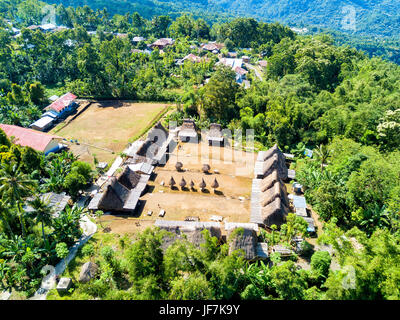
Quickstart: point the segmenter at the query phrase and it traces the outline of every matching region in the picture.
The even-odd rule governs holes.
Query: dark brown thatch
[[[193,189],[195,185],[192,179],[190,183],[191,184],[189,184],[191,189]]]
[[[217,179],[215,178],[212,184],[211,183],[211,187],[214,189],[217,189],[219,186]]]
[[[179,184],[182,189],[186,186],[186,182],[183,176],[180,182],[180,184]]]
[[[179,239],[183,240],[185,239],[193,244],[199,248],[201,244],[205,241],[202,231],[205,229],[207,229],[212,237],[216,237],[218,240],[221,239],[221,227],[219,223],[213,222],[206,222],[184,221],[178,221],[158,220],[155,222],[155,226],[161,229],[170,232],[164,236],[163,239],[162,249],[164,251],[172,244]]]
[[[229,253],[234,252],[232,251],[239,250],[243,254],[244,251],[244,258],[247,260],[254,260],[257,256],[257,234],[254,229],[240,227],[240,228],[233,229],[228,231]]]
[[[183,167],[183,164],[181,162],[177,162],[175,166],[175,167],[177,171],[181,171]]]
[[[173,177],[171,175],[171,178],[169,182],[169,184],[171,187],[172,188],[175,184],[176,186],[176,183]]]
[[[286,186],[282,183],[276,180],[275,184],[261,194],[261,206],[264,207],[273,202],[276,198],[280,198],[285,206],[287,207],[289,206],[289,202],[287,194]]]
[[[203,189],[206,187],[206,184],[203,178],[201,182],[199,185],[200,188]]]
[[[206,164],[203,164],[202,171],[205,173],[209,173],[207,172],[211,169],[210,165]]]
[[[144,143],[142,145],[137,152],[137,155],[142,157],[146,157],[151,159],[156,155],[158,151],[160,146],[155,143],[150,139],[146,139]]]
[[[257,179],[262,179],[272,174],[273,171],[277,170],[280,178],[284,180],[288,179],[288,169],[285,162],[285,156],[278,147],[276,144],[275,146],[268,150],[259,152],[255,166],[254,172]]]
[[[141,176],[140,174],[135,172],[128,167],[130,166],[126,166],[124,170],[118,178],[117,177],[118,182],[124,186],[129,189],[134,189],[138,184],[140,180]]]
[[[280,226],[285,223],[289,210],[284,204],[282,200],[279,197],[265,207],[262,208],[262,212],[261,213],[263,221],[265,225],[270,226],[274,224],[278,226]]]
[[[262,179],[261,184],[261,191],[263,192],[267,190],[273,186],[276,182],[281,182],[281,180],[279,176],[278,172],[276,169],[272,171],[271,174]]]

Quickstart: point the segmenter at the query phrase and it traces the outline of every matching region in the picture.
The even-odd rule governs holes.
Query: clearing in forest
[[[138,103],[123,101],[99,101],[91,104],[88,108],[67,124],[69,119],[55,127],[51,132],[68,140],[78,140],[78,144],[69,142],[70,149],[75,155],[79,156],[79,160],[88,162],[92,164],[94,155],[101,162],[106,162],[110,163],[115,158],[117,154],[125,149],[129,141],[141,133],[161,114],[168,109],[169,105],[164,103]]]

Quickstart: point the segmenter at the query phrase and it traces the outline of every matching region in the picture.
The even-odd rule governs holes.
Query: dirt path
[[[83,230],[83,234],[81,238],[70,248],[69,255],[64,259],[59,262],[55,267],[51,266],[46,266],[44,270],[50,273],[44,277],[40,288],[36,292],[29,300],[46,300],[47,295],[49,291],[55,287],[56,283],[56,276],[61,275],[77,253],[80,247],[84,245],[94,234],[97,230],[96,224],[91,221],[86,215],[83,215],[80,221],[80,225]]]

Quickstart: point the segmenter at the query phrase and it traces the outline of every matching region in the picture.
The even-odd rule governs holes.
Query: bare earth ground
[[[116,153],[123,151],[127,144],[129,139],[141,132],[167,105],[160,103],[134,103],[122,101],[100,101],[93,104],[86,110],[61,130],[57,131],[60,125],[50,132],[69,140],[78,140],[79,145],[70,142],[70,149],[74,154],[79,156],[80,160],[92,163],[94,154],[98,160],[110,163],[116,157]]]
[[[134,233],[152,225],[156,219],[175,220],[183,221],[188,216],[197,216],[202,221],[209,221],[212,215],[222,216],[224,221],[237,222],[249,222],[250,216],[250,198],[254,164],[256,154],[219,147],[209,147],[204,141],[198,144],[184,143],[182,149],[175,148],[165,166],[156,167],[153,181],[149,181],[148,192],[141,197],[141,203],[136,217],[125,217],[103,216],[101,221],[105,221],[114,233]],[[210,174],[205,174],[201,170],[204,163],[208,163],[211,167]],[[183,172],[176,172],[175,165],[177,160],[183,163]],[[167,185],[172,175],[177,184],[173,190]],[[215,192],[210,186],[216,177],[220,187]],[[199,188],[199,184],[203,177],[207,185],[203,193]],[[182,176],[186,180],[187,186],[182,191],[179,186]],[[161,209],[165,209],[166,213],[163,218],[157,216]],[[190,190],[188,185],[192,179],[195,184],[194,190]],[[152,216],[147,216],[147,211],[152,211]],[[214,173],[215,168],[220,173]],[[246,166],[246,159],[250,161]]]

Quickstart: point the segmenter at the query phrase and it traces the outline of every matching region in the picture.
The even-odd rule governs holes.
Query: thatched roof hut
[[[243,253],[244,251],[244,258],[247,260],[252,260],[256,259],[257,255],[257,233],[252,228],[248,228],[238,227],[239,228],[232,229],[228,231],[228,237],[227,237],[229,245],[229,253],[232,253],[234,251],[239,250]]]
[[[201,182],[199,185],[200,189],[202,189],[203,190],[206,186],[206,184],[203,178]]]
[[[147,138],[149,140],[161,147],[163,143],[167,140],[169,133],[167,129],[166,130],[164,126],[162,126],[161,122],[158,122],[149,132]]]
[[[183,176],[179,184],[182,189],[186,186],[186,182]]]
[[[207,140],[209,143],[209,145],[212,145],[214,141],[215,142],[217,143],[221,146],[223,143],[224,139],[222,135],[222,129],[220,124],[212,123],[210,126],[210,128],[207,136]]]
[[[172,188],[175,184],[176,186],[176,183],[173,177],[171,176],[169,183],[169,186]]]
[[[217,189],[219,186],[217,179],[215,178],[212,184],[211,183],[211,187],[214,189]]]
[[[180,130],[178,134],[179,139],[186,142],[190,140],[191,139],[197,139],[198,135],[197,134],[197,128],[194,121],[190,119],[184,119]]]
[[[272,187],[276,182],[280,182],[282,181],[279,176],[278,172],[275,168],[269,175],[262,179],[260,185],[262,193]]]
[[[192,179],[189,185],[191,189],[193,189],[195,185],[195,183],[193,181]]]
[[[98,210],[131,213],[135,210],[141,195],[145,189],[149,176],[147,175],[139,175],[139,178],[127,170],[125,170],[118,179],[112,176],[105,186],[104,191],[95,195],[89,204],[89,210]]]
[[[119,183],[126,187],[128,189],[132,189],[136,187],[136,186],[139,182],[141,178],[141,174],[137,173],[134,171],[128,166],[126,166],[123,171],[119,176],[117,179]]]
[[[279,226],[285,223],[289,210],[284,204],[282,200],[278,197],[273,201],[266,206],[261,208],[261,214],[263,221],[265,225],[270,226],[274,224],[278,226]]]
[[[181,171],[183,167],[183,166],[182,162],[177,162],[175,166],[175,167],[177,171]]]
[[[276,181],[275,184],[261,194],[261,206],[264,207],[273,202],[276,198],[280,198],[283,203],[286,207],[289,207],[289,200],[287,194],[286,186],[283,183]]]

